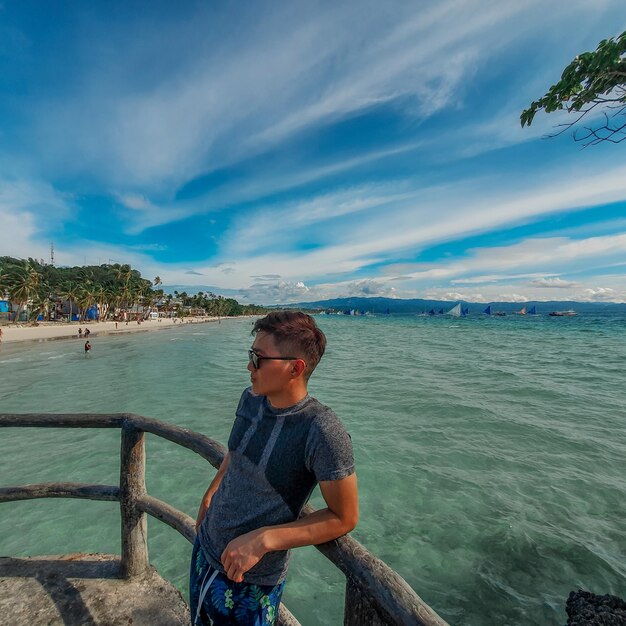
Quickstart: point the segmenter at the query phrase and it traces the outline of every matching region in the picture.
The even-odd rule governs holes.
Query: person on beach
[[[295,311],[275,311],[256,321],[252,333],[255,337],[249,356],[248,368],[252,384],[241,396],[228,442],[228,452],[202,500],[196,522],[197,533],[190,568],[190,604],[193,624],[264,626],[276,623],[291,548],[328,542],[351,531],[358,522],[357,484],[350,436],[334,412],[308,394],[307,385],[310,376],[324,353],[326,338],[311,316]],[[327,506],[306,517],[298,518],[317,483]]]
[[[82,338],[83,332],[81,327],[79,327],[78,332],[79,338]]]
[[[89,329],[87,328],[85,328],[84,335],[85,338],[87,339],[90,335],[91,334]]]
[[[86,341],[84,347],[85,355],[87,355],[91,349],[91,345],[89,341]]]

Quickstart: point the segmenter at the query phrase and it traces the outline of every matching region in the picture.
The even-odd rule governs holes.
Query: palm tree
[[[156,276],[153,281],[153,284],[155,287],[161,284],[162,284],[162,280],[161,280],[160,276]]]
[[[107,292],[105,288],[102,284],[99,284],[94,287],[93,293],[95,301],[98,311],[98,321],[102,320],[106,321],[108,315],[107,296]]]
[[[18,305],[18,309],[14,317],[14,323],[17,323],[22,309],[37,293],[41,283],[41,276],[33,264],[30,260],[28,262],[11,264],[8,268],[7,283],[11,301]]]
[[[88,310],[95,301],[95,293],[93,289],[93,285],[88,280],[85,285],[79,288],[77,294],[77,303],[80,309],[80,317],[82,321],[86,320]]]
[[[29,321],[36,321],[40,314],[43,314],[44,318],[49,318],[49,314],[48,310],[51,302],[49,290],[47,289],[47,285],[44,285],[35,292],[30,300],[30,308]]]
[[[72,317],[73,303],[78,299],[80,291],[78,285],[69,281],[61,285],[58,295],[64,300],[69,300],[69,320],[71,323]]]

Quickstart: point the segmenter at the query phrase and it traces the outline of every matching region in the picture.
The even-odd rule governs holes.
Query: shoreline
[[[23,342],[39,342],[66,339],[85,339],[84,331],[87,327],[90,331],[89,340],[101,336],[117,335],[177,328],[191,324],[218,322],[225,318],[205,316],[178,319],[174,318],[160,318],[160,320],[149,320],[143,321],[138,325],[136,321],[122,322],[117,321],[117,329],[115,321],[85,323],[81,322],[62,323],[52,322],[40,322],[37,326],[29,325],[6,325],[0,326],[4,332],[0,344],[13,344]],[[78,334],[79,327],[83,330],[83,335]]]

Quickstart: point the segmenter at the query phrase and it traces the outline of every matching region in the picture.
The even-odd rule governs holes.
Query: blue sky
[[[626,29],[624,0],[511,1],[367,2],[56,2],[4,1],[0,3],[0,254],[48,259],[53,240],[56,264],[130,263],[149,279],[160,276],[164,284],[210,289],[246,302],[277,303],[359,295],[492,301],[561,300],[626,301],[626,145],[603,145],[583,150],[567,135],[548,140],[541,138],[564,118],[539,114],[531,128],[520,129],[519,113],[548,89],[575,55]]]

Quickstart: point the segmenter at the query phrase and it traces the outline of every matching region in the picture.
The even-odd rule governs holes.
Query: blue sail
[[[431,309],[428,314],[430,316],[434,316],[436,314],[434,310],[435,309]]]
[[[461,313],[463,317],[467,315],[468,315],[469,311],[469,307],[464,307],[466,308],[462,308],[462,312]]]
[[[532,306],[527,312],[527,314],[534,315],[536,315],[536,306]]]
[[[444,314],[444,312],[443,308],[441,308],[438,313],[439,314]]]
[[[487,315],[491,315],[491,307],[489,304],[483,312],[483,313]]]

